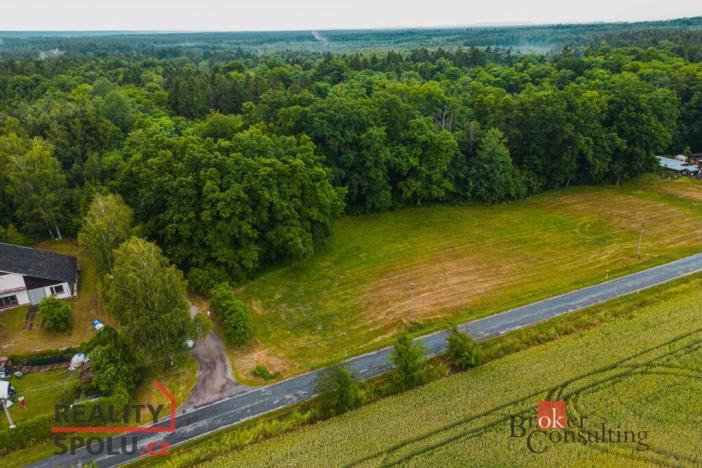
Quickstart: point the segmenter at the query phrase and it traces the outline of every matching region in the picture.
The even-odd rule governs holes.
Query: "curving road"
[[[507,311],[461,325],[460,329],[466,331],[479,340],[484,340],[561,315],[584,308],[698,272],[702,271],[702,254],[697,254],[656,267]],[[177,445],[240,422],[310,398],[314,395],[314,385],[318,370],[271,385],[254,389],[178,415],[175,432],[164,434],[138,434],[140,448],[153,441],[166,441],[172,446]],[[73,455],[56,456],[31,465],[37,467],[70,466],[94,462],[100,467],[111,467],[120,465],[135,459],[138,455],[115,454],[94,456],[81,449]],[[392,368],[389,358],[391,346],[374,352],[358,356],[347,361],[351,370],[364,379],[383,373]],[[446,348],[446,331],[439,331],[416,339],[426,344],[428,354],[433,355],[443,352]],[[167,425],[166,420],[157,425]]]

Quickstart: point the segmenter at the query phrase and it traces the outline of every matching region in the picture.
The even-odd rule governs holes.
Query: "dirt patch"
[[[243,350],[239,350],[234,357],[235,365],[238,371],[247,378],[252,377],[251,371],[258,365],[264,365],[272,373],[279,372],[283,375],[289,375],[297,370],[299,366],[292,361],[286,358],[269,348],[265,348],[257,341]]]
[[[654,202],[638,198],[632,195],[609,196],[600,193],[596,194],[563,196],[558,199],[560,208],[575,214],[608,223],[616,227],[620,233],[625,230],[638,234],[642,223],[645,223],[645,236],[649,241],[664,242],[667,247],[689,245],[691,236],[697,236],[702,235],[702,221],[692,218],[681,209],[661,202]],[[698,188],[695,193],[699,194],[702,200],[702,193]],[[668,191],[667,186],[664,190]]]
[[[32,330],[38,311],[38,307],[35,305],[33,305],[29,307],[29,308],[26,315],[24,329],[27,330]]]
[[[689,183],[682,183],[668,184],[663,186],[663,191],[669,194],[696,201],[702,201],[702,184],[694,182]]]
[[[251,309],[254,314],[259,315],[263,315],[265,312],[264,306],[260,300],[252,300],[251,303]]]
[[[488,294],[515,281],[507,274],[515,265],[508,261],[501,264],[487,263],[471,256],[449,259],[440,259],[430,264],[426,264],[387,275],[371,285],[364,296],[367,308],[366,318],[377,327],[383,327],[389,322],[410,321],[410,284],[415,283],[411,321],[421,321],[441,318],[451,311],[470,302],[472,298]]]
[[[411,321],[424,321],[444,318],[473,304],[487,305],[484,298],[499,295],[501,289],[521,289],[529,281],[538,286],[539,281],[551,282],[557,276],[582,276],[582,270],[596,268],[604,276],[637,261],[635,254],[641,223],[646,222],[641,257],[646,258],[659,254],[659,248],[684,247],[690,244],[690,239],[702,236],[702,220],[694,219],[677,207],[642,199],[626,194],[597,193],[561,196],[547,204],[550,211],[561,215],[554,218],[553,231],[524,231],[511,238],[496,237],[490,245],[471,240],[472,249],[444,247],[433,255],[431,260],[383,274],[378,280],[368,283],[360,297],[359,307],[364,317],[358,321],[383,336],[410,320],[410,284],[415,284]]]

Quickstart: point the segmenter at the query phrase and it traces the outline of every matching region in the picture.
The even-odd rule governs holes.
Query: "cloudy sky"
[[[584,22],[599,21],[634,21],[702,15],[702,0],[590,0],[586,1],[564,0],[366,0],[148,0],[4,0],[0,10],[0,30],[188,30],[192,31],[215,30],[297,30],[354,28],[455,26],[483,24]]]

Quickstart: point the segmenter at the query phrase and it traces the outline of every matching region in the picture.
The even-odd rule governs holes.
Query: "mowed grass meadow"
[[[688,179],[665,181],[648,177],[617,187],[579,187],[545,193],[520,202],[490,206],[427,206],[371,215],[346,217],[338,221],[330,241],[311,257],[272,269],[237,290],[238,296],[251,305],[257,340],[251,346],[231,352],[239,375],[250,379],[250,370],[259,363],[287,375],[388,344],[396,332],[409,324],[410,283],[415,284],[412,320],[418,332],[439,328],[451,321],[470,320],[655,265],[702,250],[702,184]],[[642,222],[645,226],[640,258],[635,255]]]
[[[439,380],[417,389],[382,400],[341,416],[207,461],[206,466],[456,466],[700,466],[702,439],[698,417],[702,412],[702,277],[698,276],[661,287],[640,297],[633,296],[596,307],[612,311],[618,308],[617,318],[599,326],[495,360],[477,368]],[[511,437],[510,416],[534,414],[538,400],[566,400],[568,416],[587,417],[583,430],[598,431],[604,422],[607,429],[635,432],[635,441],[643,441],[647,448],[636,443],[590,444],[549,442],[544,435],[535,436],[533,446],[544,453],[532,453],[527,447],[525,437]],[[171,466],[188,466],[188,453],[172,457],[165,463]]]

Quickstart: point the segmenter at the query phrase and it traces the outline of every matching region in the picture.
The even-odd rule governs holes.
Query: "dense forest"
[[[75,236],[95,193],[119,194],[132,210],[138,231],[159,244],[168,258],[186,271],[191,284],[202,291],[223,280],[242,281],[267,264],[308,255],[329,235],[336,219],[343,214],[358,214],[433,203],[497,203],[572,184],[614,184],[655,169],[657,152],[702,151],[702,31],[691,28],[673,34],[669,28],[632,31],[626,28],[584,47],[563,47],[557,54],[525,54],[502,48],[469,46],[454,48],[348,52],[259,54],[239,48],[213,54],[205,50],[167,58],[158,53],[114,50],[97,57],[79,52],[7,57],[0,62],[0,240],[21,243],[45,237]]]

